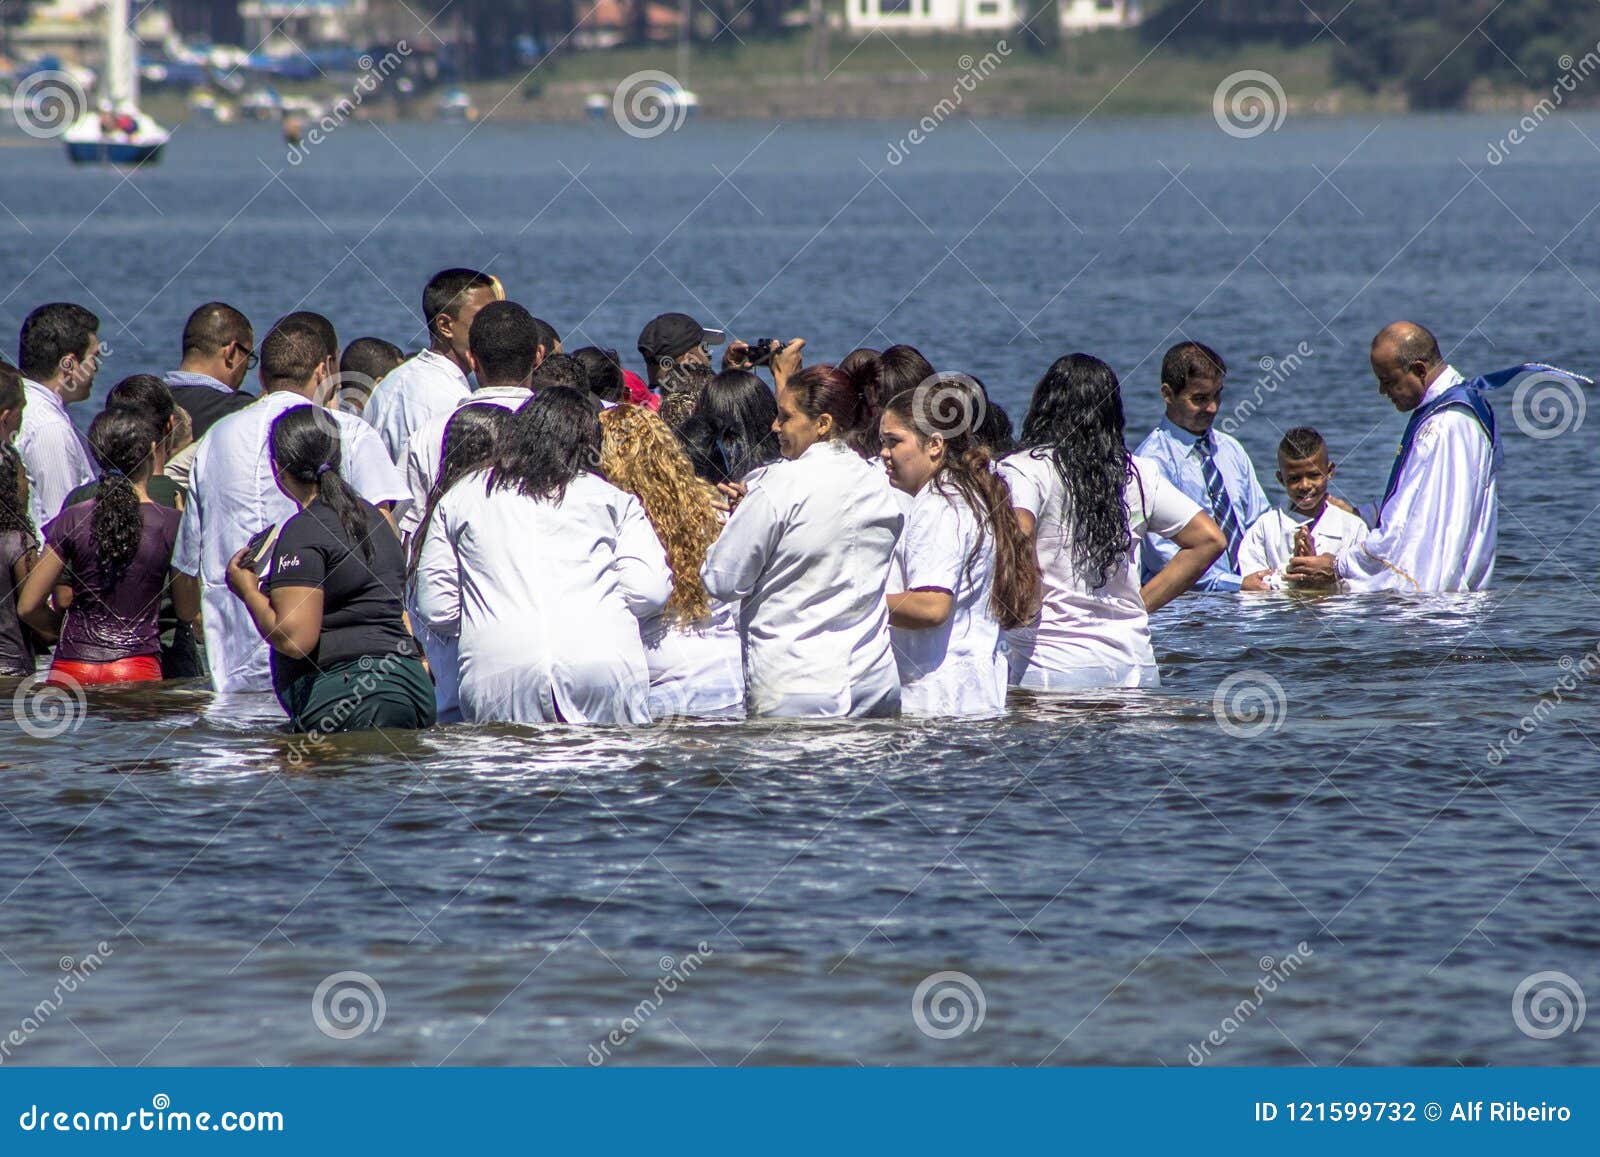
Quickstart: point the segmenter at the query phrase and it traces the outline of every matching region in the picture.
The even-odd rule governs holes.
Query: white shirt
[[[775,463],[749,475],[749,490],[707,555],[701,574],[713,599],[742,600],[740,624],[744,645],[748,705],[751,715],[828,717],[893,714],[899,707],[899,686],[888,627],[885,594],[894,547],[904,521],[885,476],[840,441],[814,443],[795,460]]]
[[[1432,413],[1421,425],[1392,495],[1365,541],[1343,549],[1335,559],[1336,574],[1354,591],[1394,590],[1411,592],[1474,591],[1488,586],[1493,574],[1497,535],[1497,479],[1492,445],[1476,418],[1455,406]],[[1463,379],[1453,368],[1446,367],[1424,394],[1423,405]],[[1371,523],[1377,518],[1371,507],[1363,511]]]
[[[1314,548],[1318,554],[1339,554],[1346,548],[1364,541],[1368,533],[1367,525],[1362,519],[1328,503],[1313,525],[1309,517],[1287,507],[1270,510],[1253,524],[1244,534],[1239,557],[1241,574],[1247,576],[1262,571],[1272,571],[1273,575],[1264,580],[1272,589],[1280,589],[1283,585],[1281,577],[1294,553],[1294,539],[1300,528],[1310,524]]]
[[[424,539],[417,579],[416,604],[424,624],[437,635],[459,640],[459,695],[462,717],[470,722],[649,723],[648,672],[637,619],[659,612],[670,595],[669,570],[655,533],[636,499],[590,473],[573,479],[560,503],[536,499],[506,488],[486,493],[487,470],[465,477],[442,498]]]
[[[745,685],[737,605],[714,601],[709,622],[689,627],[670,625],[662,614],[641,621],[640,630],[648,668],[650,714],[654,721],[683,718],[744,717]]]
[[[446,428],[456,409],[469,404],[494,404],[511,411],[517,410],[532,397],[532,391],[523,387],[491,387],[478,390],[461,399],[449,412],[430,419],[410,435],[400,460],[412,501],[399,528],[405,537],[414,534],[425,511],[426,501],[439,474]]]
[[[269,645],[261,639],[247,608],[226,585],[227,562],[256,532],[289,519],[299,507],[277,487],[272,471],[268,444],[272,422],[294,407],[312,404],[306,397],[289,391],[267,393],[248,406],[217,421],[199,442],[189,479],[189,490],[173,553],[173,568],[201,579],[203,587],[203,625],[213,687],[219,692],[272,690]],[[374,504],[408,502],[403,482],[373,431],[361,419],[338,411],[325,410],[339,426],[341,438],[341,475],[361,497]]]
[[[1043,608],[1035,626],[1009,632],[1011,682],[1033,690],[1056,691],[1103,687],[1146,687],[1159,685],[1140,582],[1139,539],[1147,534],[1172,539],[1202,508],[1168,481],[1154,462],[1134,456],[1133,473],[1123,493],[1133,545],[1102,586],[1093,589],[1075,565],[1073,531],[1065,511],[1066,488],[1051,459],[1023,451],[1003,459],[999,469],[1011,487],[1013,506],[1034,516],[1036,549],[1042,576]]]
[[[960,492],[935,481],[926,485],[915,497],[906,526],[895,552],[904,591],[933,587],[953,594],[953,612],[944,624],[930,629],[890,628],[902,690],[902,711],[908,715],[960,715],[1004,713],[1008,664],[1001,629],[990,608],[994,579],[995,545]]]
[[[98,476],[87,444],[73,424],[64,401],[56,392],[35,381],[24,378],[25,403],[22,422],[14,444],[22,458],[29,481],[29,512],[35,527],[41,529],[61,511],[66,499],[73,490]]]
[[[459,402],[471,393],[469,381],[460,368],[449,358],[426,348],[390,372],[377,384],[365,406],[362,418],[375,429],[396,465],[403,465],[406,443],[413,433],[433,419],[449,416]]]

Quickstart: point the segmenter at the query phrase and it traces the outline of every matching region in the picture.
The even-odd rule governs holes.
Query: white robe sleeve
[[[417,614],[427,628],[437,636],[447,639],[458,637],[460,630],[460,565],[454,542],[453,528],[445,510],[437,511],[424,540],[414,581],[413,601]]]
[[[171,563],[172,568],[193,578],[198,578],[202,571],[203,498],[200,486],[196,484],[200,473],[200,456],[197,452],[192,464],[184,507],[175,541]]]
[[[1445,409],[1429,418],[1419,431],[1392,496],[1382,512],[1382,526],[1373,529],[1362,543],[1347,545],[1336,558],[1336,573],[1355,591],[1432,591],[1457,589],[1477,549],[1481,508],[1492,480],[1493,449],[1472,416]]]
[[[765,491],[759,487],[751,490],[738,505],[716,541],[707,552],[700,574],[712,599],[728,602],[743,600],[752,594],[780,540],[782,528],[772,501]]]
[[[397,523],[403,537],[407,538],[416,532],[425,509],[428,495],[432,487],[433,480],[426,464],[422,459],[421,436],[415,435],[408,440],[403,457],[404,461],[404,479],[410,498],[410,503]]]
[[[672,576],[663,548],[641,505],[633,495],[626,495],[620,509],[615,558],[613,564],[622,592],[630,610],[640,619],[659,613],[672,595]]]
[[[1270,510],[1253,522],[1243,536],[1238,561],[1241,577],[1273,568],[1267,556],[1267,546],[1268,536],[1278,531],[1278,519],[1273,516],[1274,512]]]
[[[399,470],[389,458],[381,441],[358,418],[341,426],[345,462],[343,472],[355,492],[372,504],[393,503],[396,517],[402,516],[410,501],[410,493]]]

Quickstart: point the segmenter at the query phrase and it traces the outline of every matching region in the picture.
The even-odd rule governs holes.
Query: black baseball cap
[[[675,359],[698,345],[720,345],[727,340],[724,331],[704,328],[692,317],[683,313],[667,313],[652,319],[642,330],[638,340],[638,349],[648,364],[662,358]]]

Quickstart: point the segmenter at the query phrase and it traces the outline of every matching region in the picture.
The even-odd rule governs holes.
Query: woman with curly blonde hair
[[[649,670],[651,715],[658,722],[687,717],[743,716],[744,684],[736,605],[712,601],[700,577],[701,564],[722,529],[713,490],[699,478],[668,425],[654,411],[623,403],[600,413],[602,433],[601,473],[615,486],[636,496],[664,549],[672,575],[672,594],[660,614],[639,622]]]

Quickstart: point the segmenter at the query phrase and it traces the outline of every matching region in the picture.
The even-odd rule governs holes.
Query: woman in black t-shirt
[[[229,586],[246,605],[260,634],[270,644],[274,689],[296,731],[320,734],[380,727],[421,728],[435,723],[434,691],[402,605],[406,565],[399,539],[384,514],[355,494],[341,476],[338,426],[318,406],[292,408],[274,421],[270,436],[271,458],[278,487],[301,507],[284,525],[272,549],[272,564],[265,585],[247,565],[248,546],[233,557],[227,571]]]

